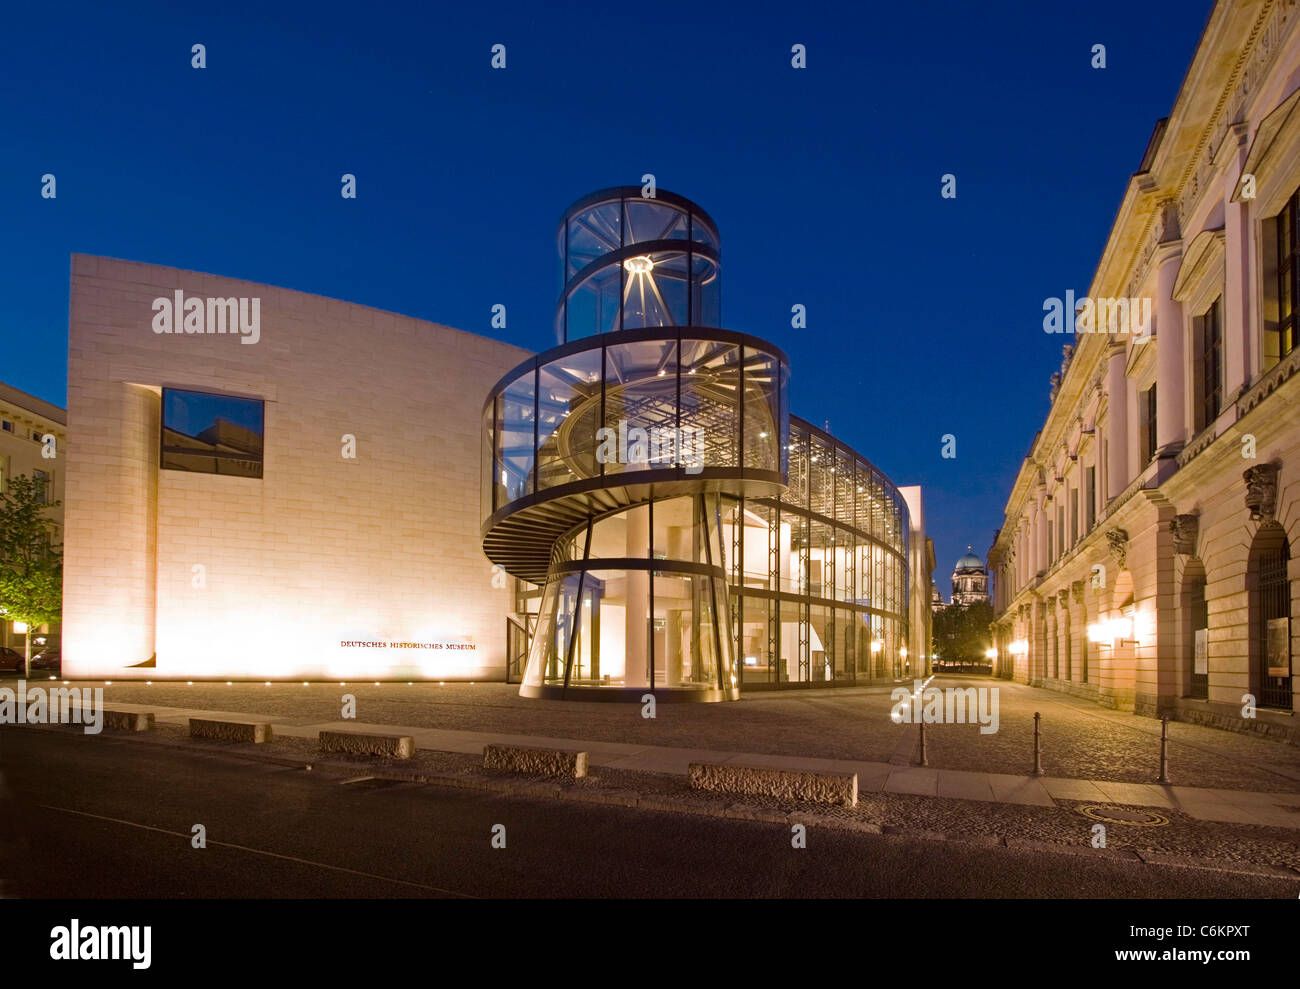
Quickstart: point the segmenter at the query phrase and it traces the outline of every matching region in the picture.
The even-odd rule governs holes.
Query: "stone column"
[[[1151,613],[1149,636],[1154,633],[1155,643],[1145,643],[1139,652],[1137,693],[1148,697],[1137,696],[1135,703],[1155,718],[1175,710],[1180,692],[1180,668],[1181,654],[1178,648],[1180,608],[1176,600],[1175,553],[1173,522],[1175,511],[1172,505],[1161,505],[1158,510],[1158,520],[1154,550],[1157,562],[1154,599],[1148,606]]]
[[[1074,616],[1070,609],[1070,587],[1063,587],[1057,593],[1057,613],[1058,619],[1057,630],[1058,636],[1057,649],[1061,651],[1061,672],[1057,674],[1058,680],[1070,681],[1070,663],[1071,657],[1070,638],[1074,633]]]
[[[1139,397],[1136,381],[1127,377],[1126,382],[1128,396],[1126,433],[1128,457],[1127,462],[1126,486],[1134,480],[1145,466],[1141,459],[1141,445],[1137,436],[1142,420]]]
[[[1247,126],[1243,124],[1230,128],[1228,140],[1237,142],[1236,150],[1226,169],[1224,185],[1225,275],[1223,303],[1224,326],[1223,331],[1223,400],[1226,407],[1259,372],[1259,368],[1251,365],[1250,328],[1252,324],[1252,285],[1250,275],[1250,257],[1252,249],[1250,200],[1232,201],[1239,186],[1240,173],[1247,153]]]
[[[1108,447],[1107,456],[1107,484],[1106,499],[1111,499],[1119,495],[1128,485],[1128,388],[1125,374],[1126,352],[1123,344],[1113,344],[1108,352],[1107,381],[1106,387],[1108,406],[1106,435]]]
[[[1184,331],[1182,305],[1172,299],[1172,292],[1182,258],[1180,242],[1176,242],[1158,264],[1156,310],[1157,384],[1157,449],[1163,457],[1177,453],[1186,441],[1186,424],[1184,410]]]
[[[1044,681],[1053,678],[1054,674],[1053,656],[1057,641],[1058,633],[1058,623],[1055,596],[1049,595],[1044,604],[1044,646],[1041,667],[1041,676]]]
[[[1034,576],[1047,569],[1048,563],[1047,516],[1048,508],[1041,494],[1035,508],[1037,524]]]
[[[1025,613],[1025,607],[1022,605],[1017,609],[1013,634],[1013,638],[1018,641],[1027,641]],[[1016,656],[1013,663],[1013,677],[1020,682],[1028,682],[1027,654]]]
[[[1026,530],[1023,520],[1020,521],[1017,534],[1017,545],[1014,563],[1016,568],[1016,591],[1018,592],[1025,584],[1026,561],[1028,556],[1028,550]]]
[[[1088,641],[1087,636],[1087,628],[1088,616],[1084,602],[1085,598],[1084,594],[1085,580],[1075,580],[1070,587],[1070,595],[1072,603],[1072,619],[1071,680],[1081,683],[1086,682],[1084,671],[1086,665]]]
[[[1031,621],[1032,636],[1031,641],[1031,657],[1035,660],[1031,664],[1031,684],[1041,684],[1046,674],[1047,628],[1047,609],[1046,602],[1040,599],[1032,606]]]

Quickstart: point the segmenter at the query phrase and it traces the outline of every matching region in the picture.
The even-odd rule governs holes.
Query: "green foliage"
[[[0,493],[0,614],[7,620],[24,622],[31,628],[60,620],[62,595],[62,547],[51,543],[56,526],[46,513],[60,503],[56,502],[45,503],[44,483],[21,474],[10,479],[6,489]]]
[[[951,605],[936,612],[933,618],[933,635],[934,649],[940,662],[973,664],[986,662],[985,653],[992,643],[989,627],[994,619],[993,607],[987,602],[978,602],[967,606]]]

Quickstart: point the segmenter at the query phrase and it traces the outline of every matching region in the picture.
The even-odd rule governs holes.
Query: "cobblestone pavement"
[[[1033,714],[1042,713],[1042,766],[1046,776],[1131,782],[1153,782],[1158,777],[1161,723],[1154,719],[1118,712],[1082,699],[1039,688],[981,678],[971,685],[999,687],[999,731],[983,736],[971,725],[926,726],[928,763],[937,768],[1028,774],[1033,768]],[[1189,723],[1170,722],[1169,775],[1172,785],[1300,793],[1300,747],[1270,740]],[[967,682],[953,677],[936,679],[932,687]]]
[[[1036,807],[871,791],[861,794],[857,808],[819,806],[752,796],[743,798],[743,806],[759,815],[789,815],[789,823],[805,817],[809,827],[874,825],[887,832],[938,834],[991,843],[1035,841],[1093,849],[1098,821],[1081,813],[1084,801],[1057,800],[1055,807]],[[1105,822],[1105,848],[1114,853],[1158,853],[1214,865],[1290,868],[1300,882],[1300,833],[1289,829],[1194,820],[1174,810],[1160,810],[1158,815],[1169,823],[1155,827]],[[408,776],[426,774],[466,779],[516,780],[534,786],[534,779],[484,771],[477,756],[421,750],[410,760],[333,755],[322,759],[313,740],[283,737],[263,745],[191,741],[180,726],[160,725],[152,735],[156,742],[310,764],[316,772],[333,771],[342,779],[370,775]],[[602,793],[614,800],[628,793],[661,798],[696,814],[737,806],[735,796],[690,790],[681,776],[598,767],[585,779],[553,783],[557,790],[582,791],[591,796]],[[1152,810],[1132,808],[1139,818]]]
[[[750,694],[737,703],[708,705],[659,703],[655,719],[642,719],[640,705],[526,700],[509,684],[316,684],[139,684],[115,683],[105,688],[108,701],[265,714],[300,724],[339,720],[343,693],[356,695],[358,721],[406,726],[520,734],[742,752],[904,763],[916,757],[917,726],[891,722],[890,687],[854,688]],[[928,765],[935,768],[1021,774],[1032,771],[1033,712],[1042,712],[1043,770],[1047,776],[1127,782],[1152,782],[1158,773],[1160,723],[1043,689],[983,677],[936,678],[931,687],[957,685],[998,688],[999,722],[997,733],[981,734],[977,725],[931,725],[926,728]],[[1170,779],[1176,785],[1300,793],[1300,747],[1192,724],[1170,723]]]

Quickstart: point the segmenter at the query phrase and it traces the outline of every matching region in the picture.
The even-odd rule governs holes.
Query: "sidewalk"
[[[280,716],[114,702],[111,709],[154,713],[158,723],[186,726],[189,717],[225,720],[270,722],[278,736],[315,739],[320,731],[355,731],[411,735],[418,749],[480,755],[487,743],[584,750],[591,766],[685,776],[692,761],[781,769],[857,773],[860,792],[898,793],[1055,808],[1054,798],[1172,809],[1199,820],[1300,829],[1300,794],[1089,780],[903,766],[882,762],[818,758],[596,741],[509,733],[438,729],[349,721],[333,721],[305,724]]]

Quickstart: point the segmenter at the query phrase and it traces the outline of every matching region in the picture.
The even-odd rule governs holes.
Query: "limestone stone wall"
[[[64,671],[75,676],[330,678],[502,678],[507,589],[480,550],[481,406],[493,382],[529,355],[518,348],[428,322],[304,293],[164,267],[78,255],[72,265],[69,341]],[[262,399],[265,403],[265,447],[262,479],[159,470],[161,388],[166,386]],[[187,296],[260,298],[260,340],[249,345],[237,334],[158,334],[152,329],[153,301],[181,289]],[[342,646],[346,643],[410,643],[434,648]],[[356,437],[356,458],[343,457],[344,435]],[[156,656],[156,666],[124,672]]]

